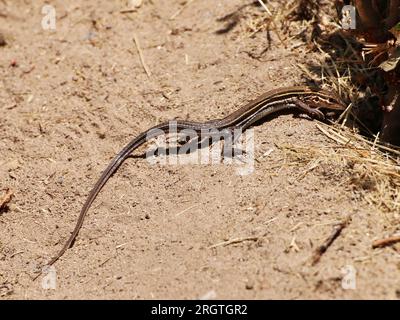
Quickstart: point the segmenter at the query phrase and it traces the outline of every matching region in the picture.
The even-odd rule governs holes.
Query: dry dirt
[[[380,298],[395,299],[400,297],[399,254],[395,246],[374,250],[370,246],[374,239],[381,238],[391,230],[390,219],[369,205],[349,185],[346,173],[337,168],[318,166],[314,169],[286,161],[282,145],[327,147],[335,144],[316,128],[316,122],[283,114],[255,127],[255,172],[246,176],[238,176],[235,165],[151,165],[142,159],[129,158],[110,180],[94,203],[75,244],[55,265],[57,277],[56,289],[43,289],[42,280],[32,281],[36,269],[58,251],[72,229],[87,194],[111,158],[136,134],[161,121],[172,119],[208,120],[228,114],[244,103],[272,88],[304,83],[301,72],[293,66],[298,62],[305,62],[307,47],[301,44],[286,48],[274,37],[272,46],[258,60],[253,57],[269,46],[265,32],[259,32],[253,38],[243,31],[246,21],[241,21],[228,32],[216,32],[227,25],[219,19],[252,1],[231,0],[219,1],[197,0],[184,7],[181,0],[148,0],[135,12],[122,13],[127,1],[51,1],[57,11],[56,31],[44,30],[41,25],[43,1],[1,0],[0,5],[0,30],[7,44],[0,47],[0,194],[9,187],[15,194],[8,208],[0,213],[0,299],[192,299],[206,296],[219,299],[360,299]],[[348,214],[353,219],[316,265],[310,265],[313,251],[332,233],[333,224],[344,219]],[[341,284],[347,268],[355,270],[356,289],[347,289]],[[145,73],[133,40],[136,33],[150,76]],[[224,241],[249,237],[258,238],[225,246],[209,247]],[[174,20],[169,18],[183,8]]]

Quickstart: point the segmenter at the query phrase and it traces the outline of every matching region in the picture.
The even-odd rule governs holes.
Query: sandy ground
[[[226,27],[226,22],[218,20],[252,1],[193,1],[171,20],[171,16],[183,7],[184,0],[147,0],[136,12],[120,13],[126,6],[126,1],[51,1],[57,11],[56,31],[44,30],[41,25],[43,0],[34,2],[3,0],[0,4],[0,31],[8,43],[0,48],[0,191],[10,187],[15,196],[7,209],[0,213],[0,299],[176,299],[190,299],[204,297],[223,299],[338,299],[400,298],[400,267],[398,246],[373,251],[371,242],[392,230],[390,219],[367,204],[359,193],[354,191],[343,168],[317,166],[311,171],[308,166],[288,162],[280,145],[327,147],[334,144],[316,128],[316,122],[288,115],[276,117],[254,128],[256,162],[253,174],[238,176],[236,165],[151,165],[143,159],[129,158],[110,180],[94,203],[75,244],[56,264],[56,289],[46,289],[42,280],[32,281],[36,269],[58,251],[71,231],[87,194],[111,158],[136,134],[161,121],[172,119],[208,120],[226,115],[239,106],[271,88],[304,83],[301,72],[293,66],[298,62],[305,62],[307,47],[301,44],[285,49],[276,39],[260,60],[253,57],[269,46],[265,32],[259,32],[253,38],[243,31],[246,21],[241,21],[228,32],[216,32]],[[351,221],[317,264],[312,266],[310,258],[315,250],[332,232],[333,225],[348,215]],[[151,76],[145,73],[133,40],[136,33]],[[237,238],[253,238],[248,241],[210,248],[214,245]],[[355,280],[353,289],[346,287],[345,279]]]

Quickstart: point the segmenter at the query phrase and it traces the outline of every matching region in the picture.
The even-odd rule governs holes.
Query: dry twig
[[[222,242],[218,243],[208,247],[209,248],[215,248],[221,246],[226,246],[228,245],[240,243],[246,241],[258,241],[259,237],[246,237],[242,238],[237,238]]]
[[[387,246],[392,245],[398,242],[400,242],[400,235],[396,235],[398,236],[394,236],[387,238],[376,240],[373,242],[372,247],[373,248],[382,248]]]
[[[312,265],[314,265],[319,262],[322,256],[337,238],[345,227],[347,226],[350,220],[350,217],[347,217],[344,221],[338,224],[334,227],[333,231],[329,237],[325,240],[325,242],[316,249],[312,258]]]

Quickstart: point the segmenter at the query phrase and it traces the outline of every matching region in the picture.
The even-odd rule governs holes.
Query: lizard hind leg
[[[313,118],[316,118],[320,120],[324,120],[325,119],[325,115],[324,114],[320,109],[319,107],[315,106],[311,106],[301,100],[297,98],[294,101],[295,104],[297,108],[304,112]]]

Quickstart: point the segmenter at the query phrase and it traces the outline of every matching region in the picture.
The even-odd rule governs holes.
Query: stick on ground
[[[244,238],[237,238],[230,240],[222,242],[212,245],[207,248],[211,249],[209,248],[214,248],[222,246],[226,246],[228,245],[235,244],[247,241],[256,241],[260,238],[258,237],[246,237]]]
[[[396,235],[398,236],[394,236],[387,238],[383,239],[375,240],[372,245],[372,248],[382,248],[386,246],[388,246],[394,244],[398,242],[400,242],[400,235]]]
[[[329,237],[325,240],[325,242],[316,249],[312,258],[312,265],[314,265],[318,263],[322,256],[337,238],[345,227],[347,226],[350,221],[350,217],[347,217],[344,221],[338,224],[334,227],[333,231]]]

